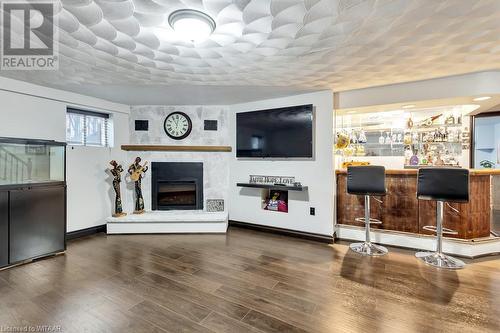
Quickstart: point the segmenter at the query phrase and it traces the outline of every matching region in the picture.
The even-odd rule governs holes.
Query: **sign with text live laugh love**
[[[59,61],[57,40],[58,34],[57,26],[54,21],[60,1],[19,1],[12,0],[8,1],[1,1],[1,55],[0,70],[57,70]]]
[[[255,184],[280,184],[292,186],[295,182],[295,177],[285,176],[276,176],[254,175],[250,175],[249,182]]]

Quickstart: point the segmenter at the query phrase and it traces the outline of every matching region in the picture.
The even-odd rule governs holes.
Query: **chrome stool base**
[[[369,256],[380,256],[384,255],[388,253],[388,250],[384,247],[376,244],[364,242],[362,243],[353,243],[349,245],[350,249],[355,252],[362,255]]]
[[[465,267],[465,263],[460,260],[444,254],[436,252],[417,252],[415,255],[418,259],[422,260],[424,263],[435,267],[452,270],[461,269]]]

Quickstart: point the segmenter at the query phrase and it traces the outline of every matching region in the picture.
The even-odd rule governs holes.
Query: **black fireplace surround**
[[[152,210],[194,210],[203,209],[203,163],[191,162],[152,162]]]

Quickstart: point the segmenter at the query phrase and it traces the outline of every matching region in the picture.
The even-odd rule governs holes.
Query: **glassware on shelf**
[[[344,156],[352,156],[354,153],[354,149],[352,145],[347,146],[344,150]]]
[[[411,145],[412,143],[412,137],[411,133],[405,133],[404,137],[404,141],[403,139],[405,145]]]
[[[384,144],[385,142],[385,140],[383,136],[383,132],[384,131],[380,130],[380,136],[378,140],[379,142],[379,144]]]
[[[367,138],[364,130],[361,130],[359,135],[358,142],[361,143],[365,143],[367,142]]]
[[[365,156],[365,147],[363,145],[359,144],[355,146],[355,155],[358,156]]]
[[[469,127],[465,127],[461,134],[462,143],[469,143],[470,138],[470,134],[468,128]]]
[[[391,144],[392,140],[391,142],[391,138],[389,133],[387,130],[385,140],[385,144]]]
[[[455,123],[455,117],[452,115],[448,116],[445,120],[445,124],[448,125],[454,125]]]
[[[355,130],[352,130],[350,134],[350,139],[351,143],[355,144],[358,143],[358,138],[357,138]]]

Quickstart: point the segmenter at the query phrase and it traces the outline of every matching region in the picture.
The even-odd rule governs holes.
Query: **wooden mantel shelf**
[[[127,151],[176,151],[199,152],[231,152],[233,147],[229,146],[198,146],[176,145],[122,145],[120,149]]]

